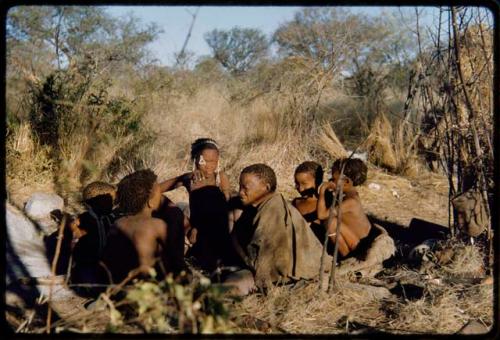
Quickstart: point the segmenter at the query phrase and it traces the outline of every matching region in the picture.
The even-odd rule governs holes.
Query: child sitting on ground
[[[328,230],[329,243],[328,252],[332,255],[334,243],[338,241],[339,260],[343,261],[352,257],[365,262],[359,266],[370,266],[376,264],[380,264],[394,253],[394,243],[385,230],[377,225],[372,226],[364,212],[359,195],[355,187],[365,182],[367,177],[367,168],[362,160],[353,158],[343,158],[335,161],[332,166],[332,177],[329,181],[322,184],[320,188],[317,209],[317,216]],[[329,212],[330,208],[325,198],[328,192],[336,191],[337,187],[342,184],[343,197],[340,205],[341,219],[340,231],[337,238],[338,209],[333,209],[333,217],[328,225]],[[340,175],[343,167],[343,176]],[[358,269],[351,267],[354,271]]]
[[[172,190],[182,186],[186,188],[189,194],[190,222],[193,230],[196,234],[196,242],[186,255],[195,257],[202,270],[213,271],[220,262],[229,263],[232,256],[230,247],[228,209],[228,201],[230,194],[230,184],[227,176],[220,168],[220,158],[219,147],[213,139],[207,138],[199,138],[191,146],[191,159],[193,163],[193,170],[189,172],[160,183],[160,190],[164,192]]]
[[[239,194],[244,211],[236,222],[231,234],[233,243],[241,262],[241,270],[228,274],[224,280],[225,284],[235,286],[237,294],[245,295],[251,291],[254,283],[256,287],[264,289],[277,282],[287,282],[300,279],[309,279],[314,277],[319,273],[320,258],[322,253],[321,245],[312,232],[301,215],[277,190],[277,182],[274,170],[265,164],[253,164],[243,169],[240,176],[240,189]]]
[[[71,279],[72,283],[83,284],[91,284],[96,282],[98,263],[107,241],[107,237],[115,218],[113,211],[113,205],[116,193],[116,189],[113,185],[99,181],[88,184],[82,191],[83,202],[88,210],[81,214],[70,225],[73,232],[73,261],[74,265],[72,269]],[[83,288],[78,291],[83,294],[91,293],[90,289]]]
[[[318,239],[322,244],[325,237],[325,230],[317,216],[317,206],[319,194],[318,189],[323,181],[323,170],[320,164],[312,161],[307,161],[300,164],[295,170],[294,178],[295,180],[295,187],[301,196],[293,199],[292,204],[299,211],[306,221],[310,223],[310,227]],[[331,198],[329,194],[326,199]]]
[[[167,225],[163,219],[153,217],[153,212],[160,207],[162,195],[155,173],[149,169],[135,172],[124,177],[118,184],[117,199],[120,209],[124,216],[117,219],[109,235],[100,263],[103,270],[100,270],[101,282],[118,283],[124,280],[132,270],[136,270],[138,274],[148,275],[153,267],[159,275],[166,273],[169,265],[166,260],[167,240]]]

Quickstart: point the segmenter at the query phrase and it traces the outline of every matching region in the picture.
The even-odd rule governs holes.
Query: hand
[[[193,182],[197,182],[205,180],[205,176],[203,174],[200,170],[194,170],[192,176],[192,178]]]
[[[324,194],[327,190],[329,191],[333,191],[336,189],[336,185],[334,182],[330,181],[322,183],[319,189],[320,194]]]
[[[197,230],[196,228],[192,228],[189,233],[188,239],[191,244],[192,244],[196,243],[197,239]]]
[[[87,233],[83,230],[79,228],[80,226],[80,220],[77,216],[77,218],[74,218],[69,224],[70,230],[71,228],[72,234],[74,239],[77,239],[81,237]]]
[[[206,184],[206,178],[203,173],[199,170],[194,170],[191,177],[191,190],[193,190],[202,187]]]

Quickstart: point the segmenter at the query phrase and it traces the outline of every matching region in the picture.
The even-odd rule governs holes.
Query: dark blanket
[[[190,221],[192,226],[198,230],[196,243],[192,247],[187,255],[195,257],[201,268],[210,271],[215,270],[218,260],[227,265],[233,256],[229,232],[228,221],[228,204],[222,191],[217,186],[207,186],[192,191],[189,198],[190,202]]]

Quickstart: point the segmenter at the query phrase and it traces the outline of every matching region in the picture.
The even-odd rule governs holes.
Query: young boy
[[[249,275],[252,274],[256,287],[263,288],[274,282],[300,278],[312,278],[318,274],[321,254],[321,246],[300,214],[281,194],[276,192],[276,176],[272,168],[264,164],[254,164],[243,169],[240,176],[240,189],[239,194],[244,208],[240,218],[236,222],[232,234],[233,243],[247,269],[228,276],[224,282],[240,287],[240,283],[247,281]],[[240,288],[241,294],[249,293]],[[246,271],[246,275],[241,274]]]
[[[327,229],[330,241],[329,254],[333,249],[333,245],[338,242],[339,259],[343,261],[349,258],[354,258],[365,262],[349,268],[354,271],[364,266],[370,266],[376,263],[380,264],[394,253],[395,249],[393,241],[384,229],[376,225],[372,226],[363,210],[358,192],[355,187],[365,182],[367,175],[367,168],[361,159],[342,158],[335,161],[332,167],[332,179],[320,186],[317,212],[318,218],[322,221]],[[333,218],[328,226],[326,225],[329,217],[329,209],[325,197],[328,191],[333,192],[342,182],[343,188],[343,198],[340,206],[341,216],[340,235],[336,236],[338,220],[337,216],[338,212],[336,207],[333,211]],[[340,175],[343,167],[343,176]]]
[[[323,170],[320,164],[312,161],[307,161],[300,164],[295,170],[294,178],[295,180],[295,187],[301,196],[293,199],[292,204],[299,211],[306,221],[310,223],[310,227],[318,239],[322,244],[325,237],[325,230],[317,216],[317,206],[319,193],[318,190],[323,181]]]
[[[101,271],[104,281],[111,283],[119,283],[127,277],[130,271],[136,269],[140,274],[147,275],[151,268],[155,268],[158,274],[166,272],[169,265],[166,260],[167,236],[167,225],[163,219],[153,217],[153,212],[160,207],[162,195],[155,173],[149,169],[135,172],[124,177],[119,183],[117,193],[117,201],[124,216],[117,219],[109,235],[107,244],[103,253],[101,264],[105,271]]]

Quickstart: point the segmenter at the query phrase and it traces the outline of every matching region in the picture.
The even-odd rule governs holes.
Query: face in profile
[[[256,174],[249,173],[245,173],[240,176],[240,186],[239,195],[244,206],[252,205],[255,206],[262,202],[265,198],[270,192],[270,186],[260,179]]]
[[[201,152],[197,164],[198,169],[205,175],[210,175],[214,174],[218,164],[219,158],[219,153],[217,150],[213,149],[206,149]]]
[[[295,175],[295,187],[296,189],[302,197],[312,197],[316,193],[315,180],[314,176],[309,172],[300,172]]]
[[[340,177],[340,173],[337,169],[336,171],[332,173],[332,177],[331,181],[335,183],[335,187],[338,186],[340,182],[344,183],[343,184],[343,190],[344,192],[349,189],[351,188],[352,184],[351,180],[345,174],[342,176],[342,180],[343,181],[339,181]]]

